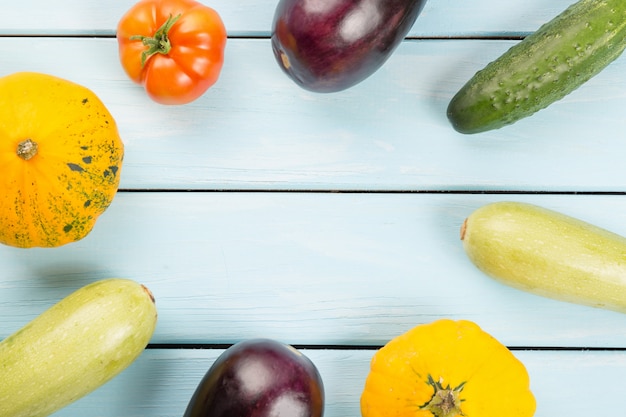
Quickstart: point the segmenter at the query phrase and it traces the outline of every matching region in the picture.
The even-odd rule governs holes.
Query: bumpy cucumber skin
[[[447,115],[456,131],[467,134],[477,133],[500,128],[529,116],[566,96],[594,76],[621,55],[626,46],[626,0],[579,0],[559,15],[512,47],[497,59],[475,74],[458,92],[449,103]]]
[[[460,231],[465,251],[471,261],[486,274],[507,285],[539,295],[563,301],[618,311],[626,313],[626,238],[606,230],[555,211],[529,204],[516,202],[498,202],[483,206],[469,215]]]
[[[142,352],[152,336],[156,323],[157,313],[153,297],[145,287],[131,280],[112,278],[92,283],[74,292],[0,343],[0,417],[44,417],[53,413],[96,389],[128,367]]]

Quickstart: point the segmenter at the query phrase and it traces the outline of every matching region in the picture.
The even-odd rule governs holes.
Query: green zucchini
[[[459,132],[468,134],[497,129],[529,116],[566,96],[594,76],[621,55],[626,46],[626,0],[579,0],[559,15],[519,42],[472,77],[457,93],[448,104],[447,115],[454,128]]]
[[[583,221],[558,212],[531,204],[505,201],[486,205],[476,210],[467,217],[461,229],[461,237],[465,251],[471,261],[486,274],[505,284],[528,292],[558,300],[617,311],[626,312],[626,238]]]
[[[145,287],[131,280],[113,278],[95,282],[79,289],[56,304],[15,333],[0,342],[0,417],[43,417],[51,414],[93,391],[128,367],[142,352],[152,336],[156,323],[157,314],[153,296]]]

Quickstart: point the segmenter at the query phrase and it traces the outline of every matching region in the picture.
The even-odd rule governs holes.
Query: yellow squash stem
[[[152,56],[158,53],[166,55],[168,54],[171,48],[171,44],[168,36],[168,32],[181,16],[181,14],[174,17],[170,15],[167,20],[155,33],[153,37],[139,35],[131,36],[130,40],[140,40],[147,48],[142,52],[141,59],[142,66],[144,66],[146,61]]]
[[[420,408],[431,412],[434,417],[451,417],[462,416],[461,405],[462,399],[459,397],[465,383],[464,382],[452,389],[449,384],[444,388],[442,381],[435,381],[430,374],[428,377],[428,384],[432,386],[434,390],[434,392],[430,400]]]
[[[29,138],[22,141],[18,144],[16,152],[18,157],[22,159],[27,161],[34,157],[37,153],[38,149],[38,144]]]

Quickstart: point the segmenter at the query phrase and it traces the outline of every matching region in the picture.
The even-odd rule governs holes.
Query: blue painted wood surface
[[[537,417],[622,413],[621,388],[626,368],[626,315],[550,300],[508,288],[482,275],[464,256],[458,233],[464,218],[483,204],[504,199],[531,202],[559,210],[626,236],[625,141],[626,60],[621,58],[579,90],[549,108],[511,127],[469,137],[454,132],[445,117],[445,108],[452,95],[476,71],[568,5],[569,1],[430,0],[412,31],[384,67],[360,85],[338,94],[320,95],[303,91],[282,74],[274,60],[268,39],[276,0],[223,0],[206,2],[222,14],[229,33],[226,61],[220,80],[205,96],[188,106],[158,106],[125,77],[117,58],[115,25],[134,1],[26,0],[5,5],[0,26],[0,75],[26,70],[52,73],[94,89],[116,118],[126,149],[120,192],[87,239],[61,248],[25,250],[0,246],[0,338],[7,336],[73,290],[96,279],[117,276],[135,279],[151,287],[161,316],[151,346],[128,370],[105,386],[58,413],[59,417],[179,417],[197,384],[221,349],[191,347],[229,344],[252,337],[269,337],[302,346],[320,369],[327,389],[326,417],[359,417],[358,400],[374,349],[413,326],[444,317],[473,320],[512,349],[527,366],[538,402]]]

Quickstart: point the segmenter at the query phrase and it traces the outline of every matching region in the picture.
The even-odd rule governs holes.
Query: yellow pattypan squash
[[[420,325],[392,340],[374,354],[361,398],[361,412],[363,417],[529,417],[534,414],[536,407],[535,399],[529,387],[529,377],[525,367],[507,348],[473,322],[442,319],[429,324]]]
[[[118,188],[123,157],[123,145],[113,117],[94,93],[83,86],[49,75],[31,72],[20,72],[0,78],[0,165],[2,172],[0,179],[0,242],[14,247],[55,247],[82,239],[91,231],[98,216],[109,206]]]

